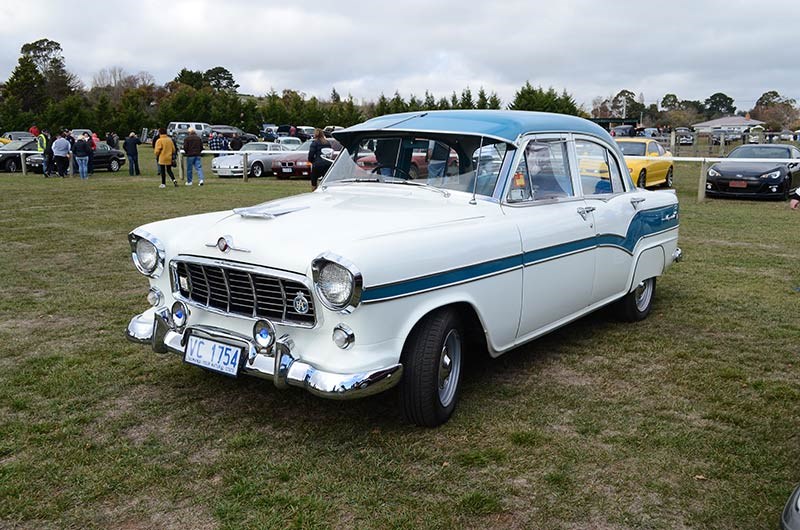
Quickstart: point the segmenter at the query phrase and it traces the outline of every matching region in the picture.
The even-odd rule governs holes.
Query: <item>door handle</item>
[[[647,198],[639,197],[635,197],[630,199],[631,204],[634,208],[638,208],[638,205],[645,201],[646,199]]]
[[[588,207],[579,207],[577,210],[577,214],[578,212],[585,221],[587,218],[587,214],[591,213],[591,212],[595,211],[596,208],[591,206],[586,206]]]

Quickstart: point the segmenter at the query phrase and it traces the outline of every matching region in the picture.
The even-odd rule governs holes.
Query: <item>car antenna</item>
[[[415,118],[419,118],[424,117],[428,114],[428,112],[424,112],[422,113],[413,115],[403,119],[395,123],[393,123],[387,126],[383,127],[383,129],[387,129],[393,127],[410,120]]]
[[[481,154],[484,141],[484,137],[482,135],[480,145],[478,151],[478,158],[475,170],[475,175],[473,185],[473,192],[471,200],[470,199],[469,204],[473,205],[477,205],[476,196],[477,183],[478,177],[478,173],[480,168],[481,158]]]

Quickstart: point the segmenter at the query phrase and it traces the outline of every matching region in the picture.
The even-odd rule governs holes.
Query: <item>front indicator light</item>
[[[333,329],[332,339],[336,346],[342,349],[349,349],[355,341],[355,334],[349,327],[343,324],[339,324]]]
[[[156,307],[161,305],[163,301],[163,295],[159,289],[152,287],[149,291],[147,297],[147,301],[152,307]]]

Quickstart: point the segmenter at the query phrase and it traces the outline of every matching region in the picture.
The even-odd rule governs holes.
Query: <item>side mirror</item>
[[[789,169],[793,169],[797,167],[799,163],[797,162],[792,162],[787,165],[787,166]]]

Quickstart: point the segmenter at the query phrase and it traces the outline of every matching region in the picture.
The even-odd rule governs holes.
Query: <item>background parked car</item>
[[[695,141],[695,137],[691,130],[687,127],[676,127],[674,130],[676,134],[676,142],[680,145],[693,145]]]
[[[26,139],[33,138],[29,131],[10,131],[3,134],[0,138],[0,143],[7,144],[15,140]]]
[[[310,139],[302,144],[295,150],[276,154],[272,162],[272,171],[278,179],[287,179],[293,177],[310,177],[311,169],[311,165],[308,161],[308,153],[311,143]],[[335,154],[342,149],[341,144],[335,139],[328,139]]]
[[[636,128],[632,125],[622,125],[611,128],[610,132],[611,136],[616,137],[631,137],[635,136],[636,132]]]
[[[29,136],[25,138],[13,141],[0,147],[0,171],[11,172],[21,171],[21,159],[20,154],[10,153],[10,151],[16,151],[37,152],[37,140]]]
[[[258,141],[258,137],[256,135],[244,132],[238,127],[226,125],[211,125],[211,131],[222,135],[230,140],[234,134],[238,134],[244,145],[250,142]]]
[[[248,173],[250,176],[257,177],[265,176],[272,173],[272,163],[273,159],[276,155],[290,151],[288,147],[277,143],[265,142],[252,142],[243,146],[240,152],[245,151],[248,153]],[[239,154],[231,154],[217,157],[212,160],[212,172],[221,178],[228,177],[242,177],[243,156]]]
[[[645,188],[657,185],[672,186],[673,176],[673,165],[671,161],[663,158],[673,156],[670,152],[665,150],[657,141],[647,138],[618,138],[616,141],[626,158],[626,163],[632,177],[640,188]],[[648,157],[645,159],[630,159],[629,156],[637,156]]]
[[[288,136],[284,136],[276,138],[275,142],[285,147],[289,150],[294,150],[298,148],[303,142],[303,141],[296,137]]]
[[[743,145],[733,150],[727,157],[730,161],[713,164],[707,173],[706,194],[710,196],[764,198],[774,198],[788,200],[790,193],[800,184],[800,149],[789,145]],[[747,159],[798,159],[797,162],[748,162]]]
[[[92,170],[107,170],[113,172],[117,172],[126,162],[126,156],[124,152],[118,149],[111,148],[104,142],[98,143],[92,159]],[[42,165],[43,157],[41,153],[37,153],[26,157],[26,162],[30,170],[38,173],[42,173]]]
[[[198,135],[200,136],[204,143],[207,143],[209,139],[211,130],[211,125],[203,122],[170,122],[167,127],[167,135],[172,136],[177,141],[176,137],[180,134],[187,135],[189,128],[194,128]]]

